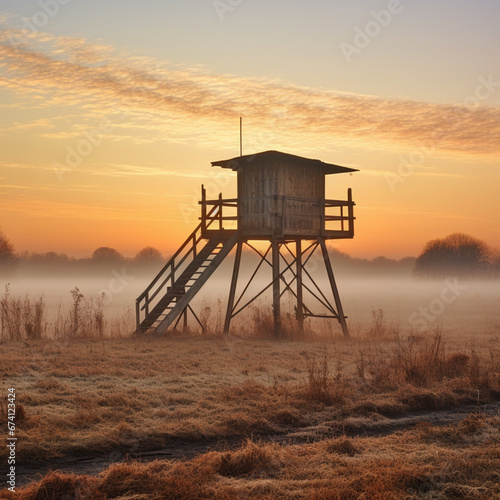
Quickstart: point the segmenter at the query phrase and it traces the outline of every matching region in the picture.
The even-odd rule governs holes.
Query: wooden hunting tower
[[[137,333],[152,331],[162,333],[175,322],[175,327],[183,316],[186,324],[188,309],[204,329],[190,305],[191,300],[236,244],[236,252],[224,328],[226,334],[229,330],[232,318],[272,286],[275,334],[279,335],[281,327],[280,298],[288,290],[296,301],[296,318],[301,329],[305,317],[326,317],[338,320],[345,336],[349,334],[325,241],[329,239],[350,238],[354,236],[353,202],[350,188],[346,200],[333,200],[325,198],[325,177],[329,174],[352,172],[357,170],[276,151],[267,151],[258,154],[242,156],[227,160],[212,162],[212,166],[230,169],[237,172],[237,198],[208,200],[203,185],[202,191],[200,224],[136,301]],[[236,301],[238,278],[244,244],[256,252],[262,259]],[[318,247],[320,248],[333,301],[329,300],[306,267]],[[242,300],[258,270],[265,261],[272,269],[272,278],[266,287],[249,299]],[[317,300],[328,313],[313,313],[305,303],[304,292]],[[264,240],[270,242],[267,251],[261,252],[251,244],[251,240]]]

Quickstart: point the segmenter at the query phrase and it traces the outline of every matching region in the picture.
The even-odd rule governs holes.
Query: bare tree
[[[497,249],[492,252],[491,263],[493,272],[495,276],[500,276],[500,249]]]
[[[492,253],[487,244],[481,240],[466,234],[460,233],[454,233],[444,238],[429,241],[415,263],[415,274],[419,276],[434,277],[454,276],[469,277],[486,275],[491,269],[490,264]]]
[[[17,265],[17,258],[15,254],[14,246],[9,240],[4,233],[0,231],[0,274],[6,275],[14,272]]]
[[[140,250],[136,255],[134,259],[137,263],[146,264],[157,264],[162,262],[163,258],[161,252],[157,249],[151,246],[147,246]]]
[[[96,262],[101,262],[105,263],[112,262],[119,262],[124,260],[124,256],[120,252],[113,248],[109,247],[99,247],[93,252],[92,256],[92,260]]]

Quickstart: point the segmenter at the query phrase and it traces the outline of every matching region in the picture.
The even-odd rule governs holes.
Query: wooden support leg
[[[138,335],[139,335],[142,333],[140,323],[141,323],[140,316],[140,305],[139,298],[136,302],[136,330],[135,334]]]
[[[223,333],[226,335],[228,334],[232,317],[235,296],[238,277],[242,251],[243,241],[238,241],[234,264],[233,272],[228,301]]]
[[[280,302],[280,259],[279,246],[276,237],[273,237],[272,242],[272,265],[273,293],[273,303],[274,325],[274,335],[277,339],[281,334],[281,325]]]
[[[302,273],[302,255],[301,240],[297,238],[296,243],[296,270],[297,304],[296,319],[297,319],[299,331],[301,334],[303,331],[304,316],[303,301]]]
[[[345,320],[346,318],[344,315],[339,293],[336,284],[328,252],[326,246],[324,238],[318,238],[321,248],[328,276],[332,290],[336,306],[336,310],[338,315],[338,320],[342,328],[343,333],[345,337],[349,337],[349,331]]]

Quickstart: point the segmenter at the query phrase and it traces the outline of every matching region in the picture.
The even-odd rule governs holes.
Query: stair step
[[[165,292],[163,296],[149,312],[145,319],[141,322],[141,330],[144,331],[154,329],[162,323],[167,317],[171,317],[169,324],[177,318],[181,311],[175,312],[180,307],[184,307],[199,289],[200,285],[193,292],[192,287],[198,283],[201,279],[203,284],[213,271],[209,271],[212,266],[220,264],[221,260],[219,256],[220,252],[226,249],[226,254],[234,245],[236,241],[236,233],[231,234],[232,242],[231,246],[225,246],[230,238],[220,235],[215,236],[208,240],[205,244],[182,271],[177,271],[180,273],[170,288]],[[186,299],[185,296],[191,292],[190,298]],[[185,253],[180,259],[184,258],[189,253]],[[207,276],[203,279],[203,274],[208,272]],[[186,251],[191,252],[193,247]],[[175,261],[172,265],[175,267]]]

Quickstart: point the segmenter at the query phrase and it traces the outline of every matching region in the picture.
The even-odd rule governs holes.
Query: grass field
[[[59,498],[50,488],[72,488],[85,483],[108,499],[131,492],[123,484],[142,482],[150,493],[136,498],[195,498],[215,492],[222,497],[237,498],[239,494],[328,498],[328,491],[339,488],[339,498],[365,493],[367,498],[387,498],[386,495],[417,494],[423,487],[444,493],[461,490],[483,495],[500,493],[493,478],[500,468],[498,446],[500,418],[483,414],[484,405],[493,405],[500,395],[500,366],[494,342],[479,353],[471,350],[450,351],[439,332],[413,339],[337,340],[333,342],[273,342],[191,338],[17,343],[4,344],[4,369],[18,395],[18,457],[20,468],[50,462],[58,457],[109,457],[110,461],[152,450],[184,448],[188,456],[191,443],[226,441],[230,445],[246,438],[239,450],[207,452],[187,461],[164,461],[147,464],[133,463],[113,465],[98,478],[49,475],[40,484],[21,489],[15,498]],[[444,429],[428,424],[397,426],[401,419],[421,413],[452,410],[469,404],[473,415]],[[191,490],[171,496],[167,487],[177,489],[184,480]],[[478,477],[472,464],[463,467],[472,460],[482,464]],[[47,489],[45,496],[32,496],[37,488]],[[154,489],[148,477],[155,476]]]
[[[500,333],[494,297],[486,306],[481,296],[477,301],[487,313],[480,328],[473,333],[436,324],[420,333],[388,320],[380,309],[373,309],[365,322],[353,328],[353,337],[345,340],[334,330],[310,332],[308,337],[271,341],[262,319],[252,336],[189,336],[176,334],[163,338],[74,338],[5,340],[2,344],[1,369],[3,397],[0,401],[0,414],[5,422],[7,387],[16,387],[17,461],[18,486],[15,493],[0,489],[0,498],[36,499],[291,498],[494,498],[500,496]],[[8,450],[0,447],[0,462],[6,463]],[[464,307],[464,316],[472,314]]]

